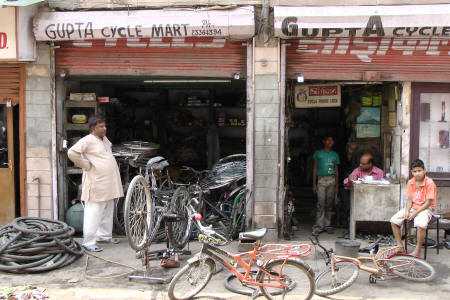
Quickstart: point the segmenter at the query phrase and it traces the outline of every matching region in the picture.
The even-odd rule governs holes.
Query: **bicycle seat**
[[[147,164],[147,168],[148,167],[153,170],[162,170],[167,167],[169,166],[169,164],[167,160],[163,157],[159,156],[155,157],[154,157],[148,160]]]
[[[247,239],[258,240],[262,239],[265,235],[267,231],[267,228],[264,228],[256,230],[247,232],[242,232],[239,234],[239,238],[240,240]]]

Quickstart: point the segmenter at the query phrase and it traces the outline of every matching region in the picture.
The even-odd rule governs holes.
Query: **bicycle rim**
[[[198,260],[188,264],[178,271],[173,278],[169,286],[168,291],[168,295],[170,299],[175,300],[179,300],[190,299],[199,293],[208,283],[211,278],[215,265],[213,260],[209,259],[204,260]]]
[[[263,295],[270,300],[287,299],[311,299],[315,288],[314,278],[314,274],[311,268],[303,262],[299,260],[287,259],[277,259],[268,263],[264,268],[265,271],[261,270],[257,277],[257,281],[263,284],[260,289]],[[280,282],[284,287],[268,287],[267,284],[279,284]]]
[[[421,259],[412,256],[402,255],[397,255],[385,261],[390,272],[402,278],[413,281],[422,282],[427,282],[432,280],[435,276],[435,271],[433,267],[427,262]]]
[[[151,199],[151,196],[146,179],[142,175],[137,175],[132,180],[130,184],[126,195],[125,202],[124,222],[125,230],[130,246],[135,250],[140,250],[145,246],[147,235],[147,229],[151,223],[154,210],[153,203]]]
[[[353,263],[343,261],[345,262],[336,262],[334,265],[334,275],[332,274],[331,269],[331,263],[326,270],[322,272],[317,276],[315,281],[316,287],[315,294],[321,296],[325,296],[334,294],[344,290],[352,285],[357,278],[359,274],[359,270],[357,266]]]
[[[167,223],[167,228],[168,238],[171,245],[172,246],[178,249],[182,249],[186,244],[189,238],[192,222],[188,210],[186,206],[189,200],[189,193],[185,187],[182,186],[176,189],[171,200],[171,204],[170,211],[177,214],[180,220],[175,221]]]

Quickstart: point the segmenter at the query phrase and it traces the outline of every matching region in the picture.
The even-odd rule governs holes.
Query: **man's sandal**
[[[103,251],[103,248],[100,247],[96,245],[88,246],[83,245],[84,250],[90,252],[99,252]]]

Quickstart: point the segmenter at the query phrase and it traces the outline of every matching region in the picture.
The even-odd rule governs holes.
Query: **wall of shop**
[[[404,5],[437,4],[448,4],[448,1],[440,0],[354,0],[350,1],[334,0],[271,0],[271,5],[299,6],[305,5],[314,6],[319,6],[336,5],[340,6],[361,5]]]
[[[52,140],[52,86],[53,78],[51,70],[51,54],[50,48],[47,44],[41,43],[38,46],[38,56],[36,62],[27,65],[26,92],[26,189],[26,196],[27,212],[29,216],[38,216],[38,208],[40,205],[41,211],[41,217],[52,218]]]

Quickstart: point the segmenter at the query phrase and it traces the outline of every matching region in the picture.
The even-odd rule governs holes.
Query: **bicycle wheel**
[[[142,249],[146,242],[147,234],[147,230],[152,221],[154,209],[148,184],[145,178],[141,175],[137,175],[132,180],[127,191],[125,202],[124,219],[125,231],[131,248],[138,251]]]
[[[284,299],[287,293],[295,299],[311,299],[315,288],[314,274],[310,266],[299,260],[289,259],[276,259],[269,262],[264,268],[260,270],[256,280],[263,284],[260,288],[262,294],[267,298],[271,300],[278,299]],[[268,284],[276,284],[281,283],[286,287],[269,287]]]
[[[214,261],[208,257],[206,260],[197,260],[186,265],[181,269],[177,272],[171,281],[168,290],[168,295],[171,300],[179,300],[190,299],[196,295],[207,285],[210,280],[212,276],[215,265]]]
[[[114,214],[113,223],[113,229],[115,233],[119,235],[123,235],[125,234],[124,215],[124,204],[125,202],[124,197],[122,197],[115,200]]]
[[[173,213],[178,215],[178,220],[174,221],[166,222],[167,226],[167,233],[170,245],[178,249],[183,249],[188,241],[192,225],[192,219],[189,214],[189,211],[187,207],[189,199],[189,194],[185,186],[179,186],[175,191],[172,197],[169,211]]]
[[[421,259],[412,256],[404,255],[397,255],[385,261],[389,269],[389,271],[398,276],[405,279],[418,282],[426,282],[430,281],[434,279],[436,273],[434,268],[427,262]]]
[[[244,231],[245,227],[246,205],[246,191],[244,188],[234,199],[234,201],[231,213],[231,222],[229,230],[229,236],[234,239],[237,238],[240,232]]]
[[[322,272],[317,276],[315,281],[316,287],[315,294],[321,296],[325,296],[334,294],[344,290],[349,287],[354,283],[357,278],[359,274],[359,270],[357,266],[350,262],[342,261],[344,262],[336,262],[334,265],[334,275],[332,274],[331,269],[331,265],[328,266],[326,270]]]

